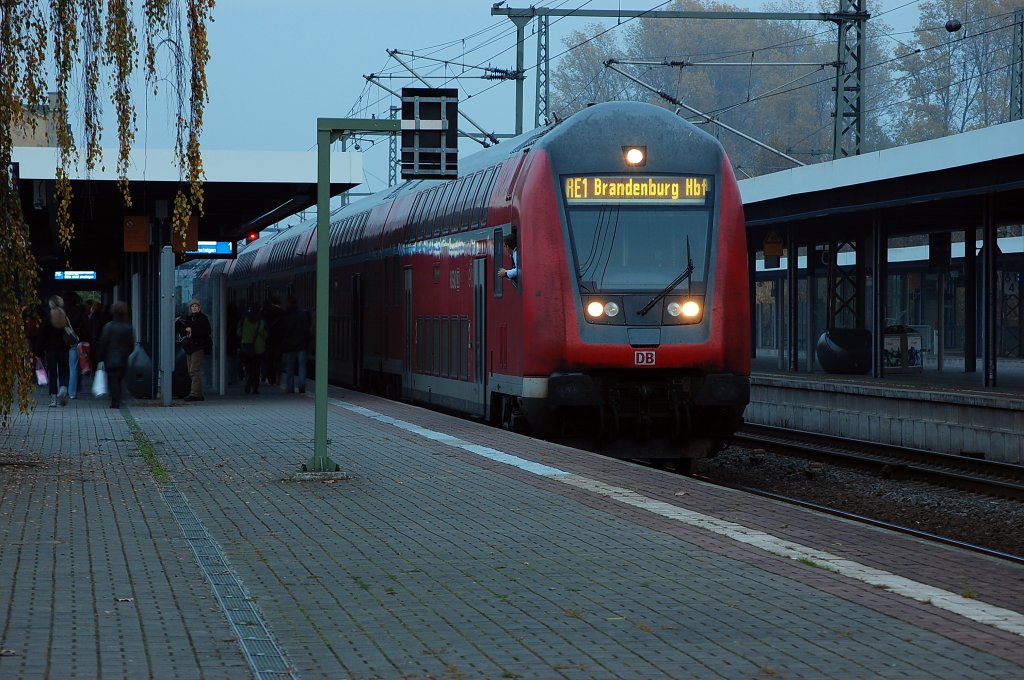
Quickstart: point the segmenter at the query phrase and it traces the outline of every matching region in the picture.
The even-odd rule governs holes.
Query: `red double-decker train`
[[[641,102],[596,104],[569,117],[460,160],[460,178],[449,181],[410,181],[342,208],[331,215],[330,292],[328,323],[329,374],[332,381],[487,419],[500,425],[546,437],[585,435],[607,443],[614,456],[694,459],[714,453],[740,425],[749,396],[750,350],[748,268],[742,204],[733,171],[719,141],[669,111]],[[274,296],[296,295],[301,305],[313,310],[316,250],[315,221],[257,240],[233,261],[212,265],[228,276],[229,298],[243,306]],[[502,242],[509,233],[517,236],[518,279],[500,275],[516,264]]]

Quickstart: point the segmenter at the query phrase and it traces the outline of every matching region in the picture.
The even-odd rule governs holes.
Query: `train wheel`
[[[520,408],[518,397],[508,397],[510,406],[509,413],[509,424],[508,429],[513,432],[524,434],[528,433],[529,428],[525,417]]]
[[[515,401],[515,398],[507,395],[497,395],[500,400],[496,408],[498,416],[496,422],[503,429],[515,432],[518,432],[522,425],[522,416]]]

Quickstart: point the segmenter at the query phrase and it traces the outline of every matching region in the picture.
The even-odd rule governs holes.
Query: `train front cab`
[[[644,449],[655,457],[694,458],[712,454],[739,427],[749,396],[749,347],[746,249],[741,203],[732,170],[718,142],[667,111],[651,113],[654,107],[613,105],[584,111],[572,127],[550,133],[538,146],[515,195],[530,199],[513,201],[512,221],[522,225],[519,238],[523,250],[522,311],[522,396],[517,405],[532,429],[547,435],[580,435],[633,443],[668,439],[670,447]],[[631,164],[624,157],[629,148],[641,148],[644,162]],[[611,136],[608,129],[625,131]]]

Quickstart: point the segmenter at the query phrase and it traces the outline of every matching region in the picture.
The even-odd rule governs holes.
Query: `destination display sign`
[[[709,178],[705,176],[647,176],[629,175],[627,176],[568,176],[564,178],[564,187],[566,199],[568,204],[616,203],[649,204],[705,205],[709,186]]]
[[[97,280],[97,272],[93,270],[66,270],[62,271],[54,271],[54,279],[67,281],[72,280]]]

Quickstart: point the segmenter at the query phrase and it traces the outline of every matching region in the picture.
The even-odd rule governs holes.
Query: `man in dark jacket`
[[[189,304],[189,313],[182,322],[185,336],[183,346],[187,359],[188,372],[191,380],[190,393],[185,397],[185,401],[204,401],[201,372],[204,356],[212,350],[212,331],[211,324],[208,318],[201,310],[199,299],[193,298]]]

